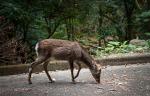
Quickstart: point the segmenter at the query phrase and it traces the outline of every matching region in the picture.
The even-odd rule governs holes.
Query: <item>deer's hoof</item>
[[[29,82],[29,84],[32,84],[32,82]]]
[[[76,82],[74,80],[70,83],[75,84],[76,84]]]
[[[56,81],[49,81],[49,83],[54,83]]]

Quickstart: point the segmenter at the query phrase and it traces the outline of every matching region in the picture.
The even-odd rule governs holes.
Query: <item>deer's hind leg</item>
[[[37,59],[32,63],[31,64],[30,68],[29,69],[28,82],[30,84],[32,84],[31,80],[31,76],[34,68],[38,65],[42,63],[46,60],[46,57],[42,56],[41,57],[37,57]]]
[[[47,68],[49,61],[50,60],[48,60],[44,62],[43,67],[46,74],[51,84],[52,83],[54,82],[48,72]]]

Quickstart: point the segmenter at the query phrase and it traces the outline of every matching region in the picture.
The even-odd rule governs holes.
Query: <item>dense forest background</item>
[[[129,45],[129,42],[134,39],[141,39],[146,41],[149,49],[150,45],[149,39],[150,35],[150,0],[0,0],[0,64],[13,64],[26,63],[30,62],[34,59],[35,55],[34,48],[35,44],[40,40],[49,38],[64,39],[73,41],[77,41],[87,48],[91,54],[98,56],[104,52],[111,53],[117,50],[117,52],[127,52],[132,49],[134,49],[137,47]],[[108,43],[109,40],[114,41]],[[138,50],[142,47],[138,48]]]

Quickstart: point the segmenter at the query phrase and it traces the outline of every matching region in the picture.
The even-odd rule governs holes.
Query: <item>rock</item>
[[[145,40],[133,39],[130,41],[130,44],[140,46],[145,46],[146,45],[146,41]]]

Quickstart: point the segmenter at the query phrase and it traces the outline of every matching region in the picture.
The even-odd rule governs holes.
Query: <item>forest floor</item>
[[[51,77],[56,79],[55,83],[48,83],[48,78],[47,78],[45,73],[41,72],[37,74],[33,73],[32,80],[33,84],[29,85],[27,81],[27,74],[3,76],[0,77],[0,96],[150,96],[150,63],[143,63],[139,64],[130,65],[111,66],[107,66],[105,69],[102,70],[101,79],[101,84],[97,84],[91,75],[90,71],[87,69],[82,69],[80,74],[76,81],[78,82],[76,84],[72,84],[71,81],[70,70],[58,71],[51,71]]]

